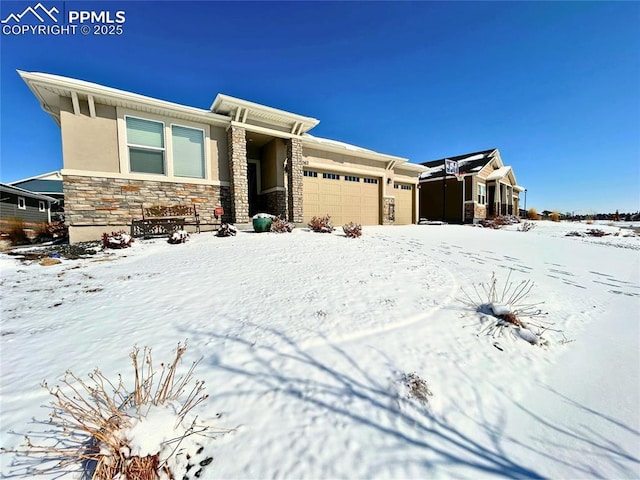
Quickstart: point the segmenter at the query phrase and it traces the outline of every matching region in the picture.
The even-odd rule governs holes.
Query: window
[[[412,189],[410,185],[401,185],[401,189],[404,190],[410,190]]]
[[[40,199],[38,206],[39,204],[39,212],[45,212],[46,210],[45,202],[41,200]]]
[[[24,197],[18,197],[17,202],[18,209],[25,210],[26,208],[26,202]]]
[[[484,184],[479,184],[481,183],[477,184],[477,203],[483,205],[487,204],[486,203],[486,185]]]
[[[400,185],[399,187],[399,184],[394,184],[394,189],[399,189]]]
[[[363,181],[365,183],[373,184],[377,184],[378,183],[378,179],[374,178],[364,178]]]
[[[165,174],[165,161],[164,123],[131,117],[126,117],[127,144],[129,152],[130,171],[140,173]]]
[[[317,178],[318,176],[318,172],[315,171],[305,170],[304,169],[303,174],[304,176],[309,177]]]
[[[354,182],[359,182],[360,180],[360,178],[356,176],[345,176],[345,181]]]
[[[323,174],[322,174],[324,179],[331,179],[338,180],[340,179],[340,175],[332,173],[323,172]]]
[[[204,134],[202,130],[175,125],[171,125],[172,136],[173,164],[175,176],[197,178],[205,178]]]

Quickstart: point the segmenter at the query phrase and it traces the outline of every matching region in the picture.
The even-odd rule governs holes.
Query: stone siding
[[[383,225],[395,224],[395,198],[391,197],[383,197]]]
[[[100,177],[69,176],[65,175],[63,179],[63,187],[65,198],[65,221],[71,226],[112,225],[129,225],[133,219],[141,218],[142,206],[163,205],[196,204],[202,224],[218,223],[214,216],[214,210],[216,206],[222,205],[225,211],[222,221],[230,221],[230,208],[231,208],[229,187],[223,187],[208,185],[140,180],[117,179]]]
[[[302,142],[300,138],[293,138],[287,141],[287,191],[288,221],[296,223],[303,223],[303,169],[302,146]]]
[[[285,191],[278,190],[280,191],[273,191],[266,194],[261,195],[261,203],[265,206],[266,212],[278,216],[282,216],[283,218],[287,218],[287,200]]]
[[[248,191],[247,168],[246,133],[244,128],[232,125],[228,131],[228,155],[230,175],[232,206],[232,210],[231,215],[234,222],[241,223],[249,222],[249,206]]]
[[[474,202],[475,203],[469,203],[465,204],[465,217],[464,222],[472,222],[474,223],[481,219],[485,219],[487,214],[487,210],[486,206],[478,204]]]

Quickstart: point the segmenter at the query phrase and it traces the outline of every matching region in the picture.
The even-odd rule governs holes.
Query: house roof
[[[251,119],[286,127],[293,134],[300,134],[305,132],[316,126],[320,122],[317,119],[300,115],[282,110],[248,101],[223,94],[218,94],[210,108],[212,112],[232,117],[237,121],[242,119],[243,123],[248,119]]]
[[[424,180],[442,176],[445,160],[452,160],[458,162],[459,171],[462,173],[477,173],[486,165],[495,158],[499,158],[499,154],[497,148],[486,150],[434,160],[420,164],[430,169],[420,175],[420,179]],[[499,164],[502,166],[501,159]]]
[[[9,185],[33,192],[43,194],[50,194],[63,195],[63,190],[61,170],[47,173],[34,176],[19,180],[8,182]]]
[[[33,192],[28,190],[4,183],[0,183],[0,190],[3,191],[27,197],[34,198],[39,200],[43,200],[55,203],[58,200],[49,196]]]
[[[46,173],[37,175],[22,179],[10,182],[7,183],[10,185],[15,185],[24,182],[34,180],[62,180],[62,175],[60,170],[50,172]]]
[[[60,96],[72,98],[74,111],[79,111],[79,100],[87,101],[91,114],[95,114],[95,104],[129,108],[147,112],[227,127],[235,122],[249,131],[270,134],[287,138],[301,138],[304,144],[325,150],[372,159],[386,163],[388,169],[399,163],[404,168],[418,172],[424,171],[424,167],[416,164],[410,164],[407,159],[377,152],[341,142],[309,135],[307,131],[316,126],[319,120],[222,94],[217,95],[209,110],[174,103],[85,81],[52,74],[17,70],[19,74],[38,99],[43,109],[49,114],[60,127]],[[283,131],[269,130],[263,127],[246,123],[247,119],[270,125]]]

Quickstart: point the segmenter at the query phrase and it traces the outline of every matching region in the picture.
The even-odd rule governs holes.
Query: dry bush
[[[560,216],[558,212],[557,211],[553,211],[551,214],[551,220],[554,222],[559,222],[560,220]]]
[[[332,233],[335,229],[331,223],[331,219],[330,215],[327,215],[323,217],[318,217],[314,216],[308,224],[308,226],[312,231],[320,233]]]
[[[8,219],[8,225],[7,232],[8,238],[12,246],[27,245],[31,243],[26,233],[23,219],[18,217],[13,217]]]
[[[237,228],[233,225],[227,223],[223,223],[219,229],[217,230],[216,235],[218,237],[224,237],[235,236],[237,233]]]
[[[190,237],[189,233],[184,230],[178,230],[169,235],[168,240],[167,240],[169,244],[177,244],[186,243],[186,241],[188,241]]]
[[[134,240],[131,236],[124,231],[117,232],[112,232],[111,234],[103,233],[102,240],[103,248],[118,249],[126,248],[130,247]]]
[[[150,348],[134,348],[130,355],[133,366],[134,387],[127,388],[120,374],[115,381],[109,380],[98,368],[88,375],[89,379],[85,381],[68,370],[60,385],[52,387],[45,382],[42,386],[51,394],[48,437],[56,442],[42,445],[33,441],[27,435],[25,448],[14,453],[41,460],[43,467],[33,472],[38,474],[67,473],[74,468],[84,470],[84,477],[93,480],[141,480],[174,479],[185,468],[175,460],[179,446],[184,447],[185,439],[193,435],[206,435],[212,427],[196,424],[196,419],[187,419],[189,412],[209,397],[204,392],[204,382],[198,380],[192,386],[193,372],[199,361],[194,362],[185,375],[177,375],[177,369],[186,350],[186,344],[179,343],[173,361],[168,364],[161,363],[159,369],[153,367]],[[135,454],[133,428],[142,421],[148,422],[151,411],[157,412],[162,410],[169,413],[175,438],[157,444],[157,451],[143,456]],[[167,425],[164,415],[159,426],[163,431]],[[52,467],[50,461],[56,462]]]
[[[518,227],[518,231],[527,232],[535,228],[535,223],[531,222],[524,222]]]
[[[345,234],[348,238],[357,238],[361,236],[362,234],[362,226],[353,222],[350,222],[350,223],[343,225],[342,229]]]
[[[549,343],[545,335],[546,331],[561,332],[552,328],[550,324],[540,319],[548,314],[540,309],[542,302],[530,303],[527,299],[535,284],[530,280],[524,280],[518,283],[512,282],[510,272],[503,286],[499,286],[495,274],[493,274],[489,283],[482,283],[472,286],[473,292],[467,292],[463,287],[462,292],[464,297],[458,300],[474,312],[480,315],[481,326],[479,334],[483,333],[494,338],[502,336],[505,332],[509,332],[513,337],[522,339],[533,345],[545,346]]]
[[[527,218],[531,220],[540,220],[540,216],[535,208],[529,208],[527,212]]]
[[[274,217],[272,221],[270,231],[276,233],[290,233],[296,226],[292,223],[288,222],[283,219],[279,217]]]
[[[434,394],[429,389],[427,383],[415,373],[402,374],[402,381],[407,389],[407,398],[414,398],[423,404],[427,404],[429,399]]]

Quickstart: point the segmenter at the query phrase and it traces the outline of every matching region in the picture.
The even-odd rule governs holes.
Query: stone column
[[[228,131],[228,157],[230,173],[230,189],[232,209],[232,221],[238,223],[244,223],[249,222],[249,210],[248,191],[247,168],[246,133],[245,128],[232,125]]]
[[[390,225],[395,223],[395,197],[389,197],[385,196],[383,199],[383,225]]]
[[[287,194],[288,218],[290,222],[299,223],[303,223],[303,172],[302,149],[302,143],[300,138],[293,138],[287,141]]]

